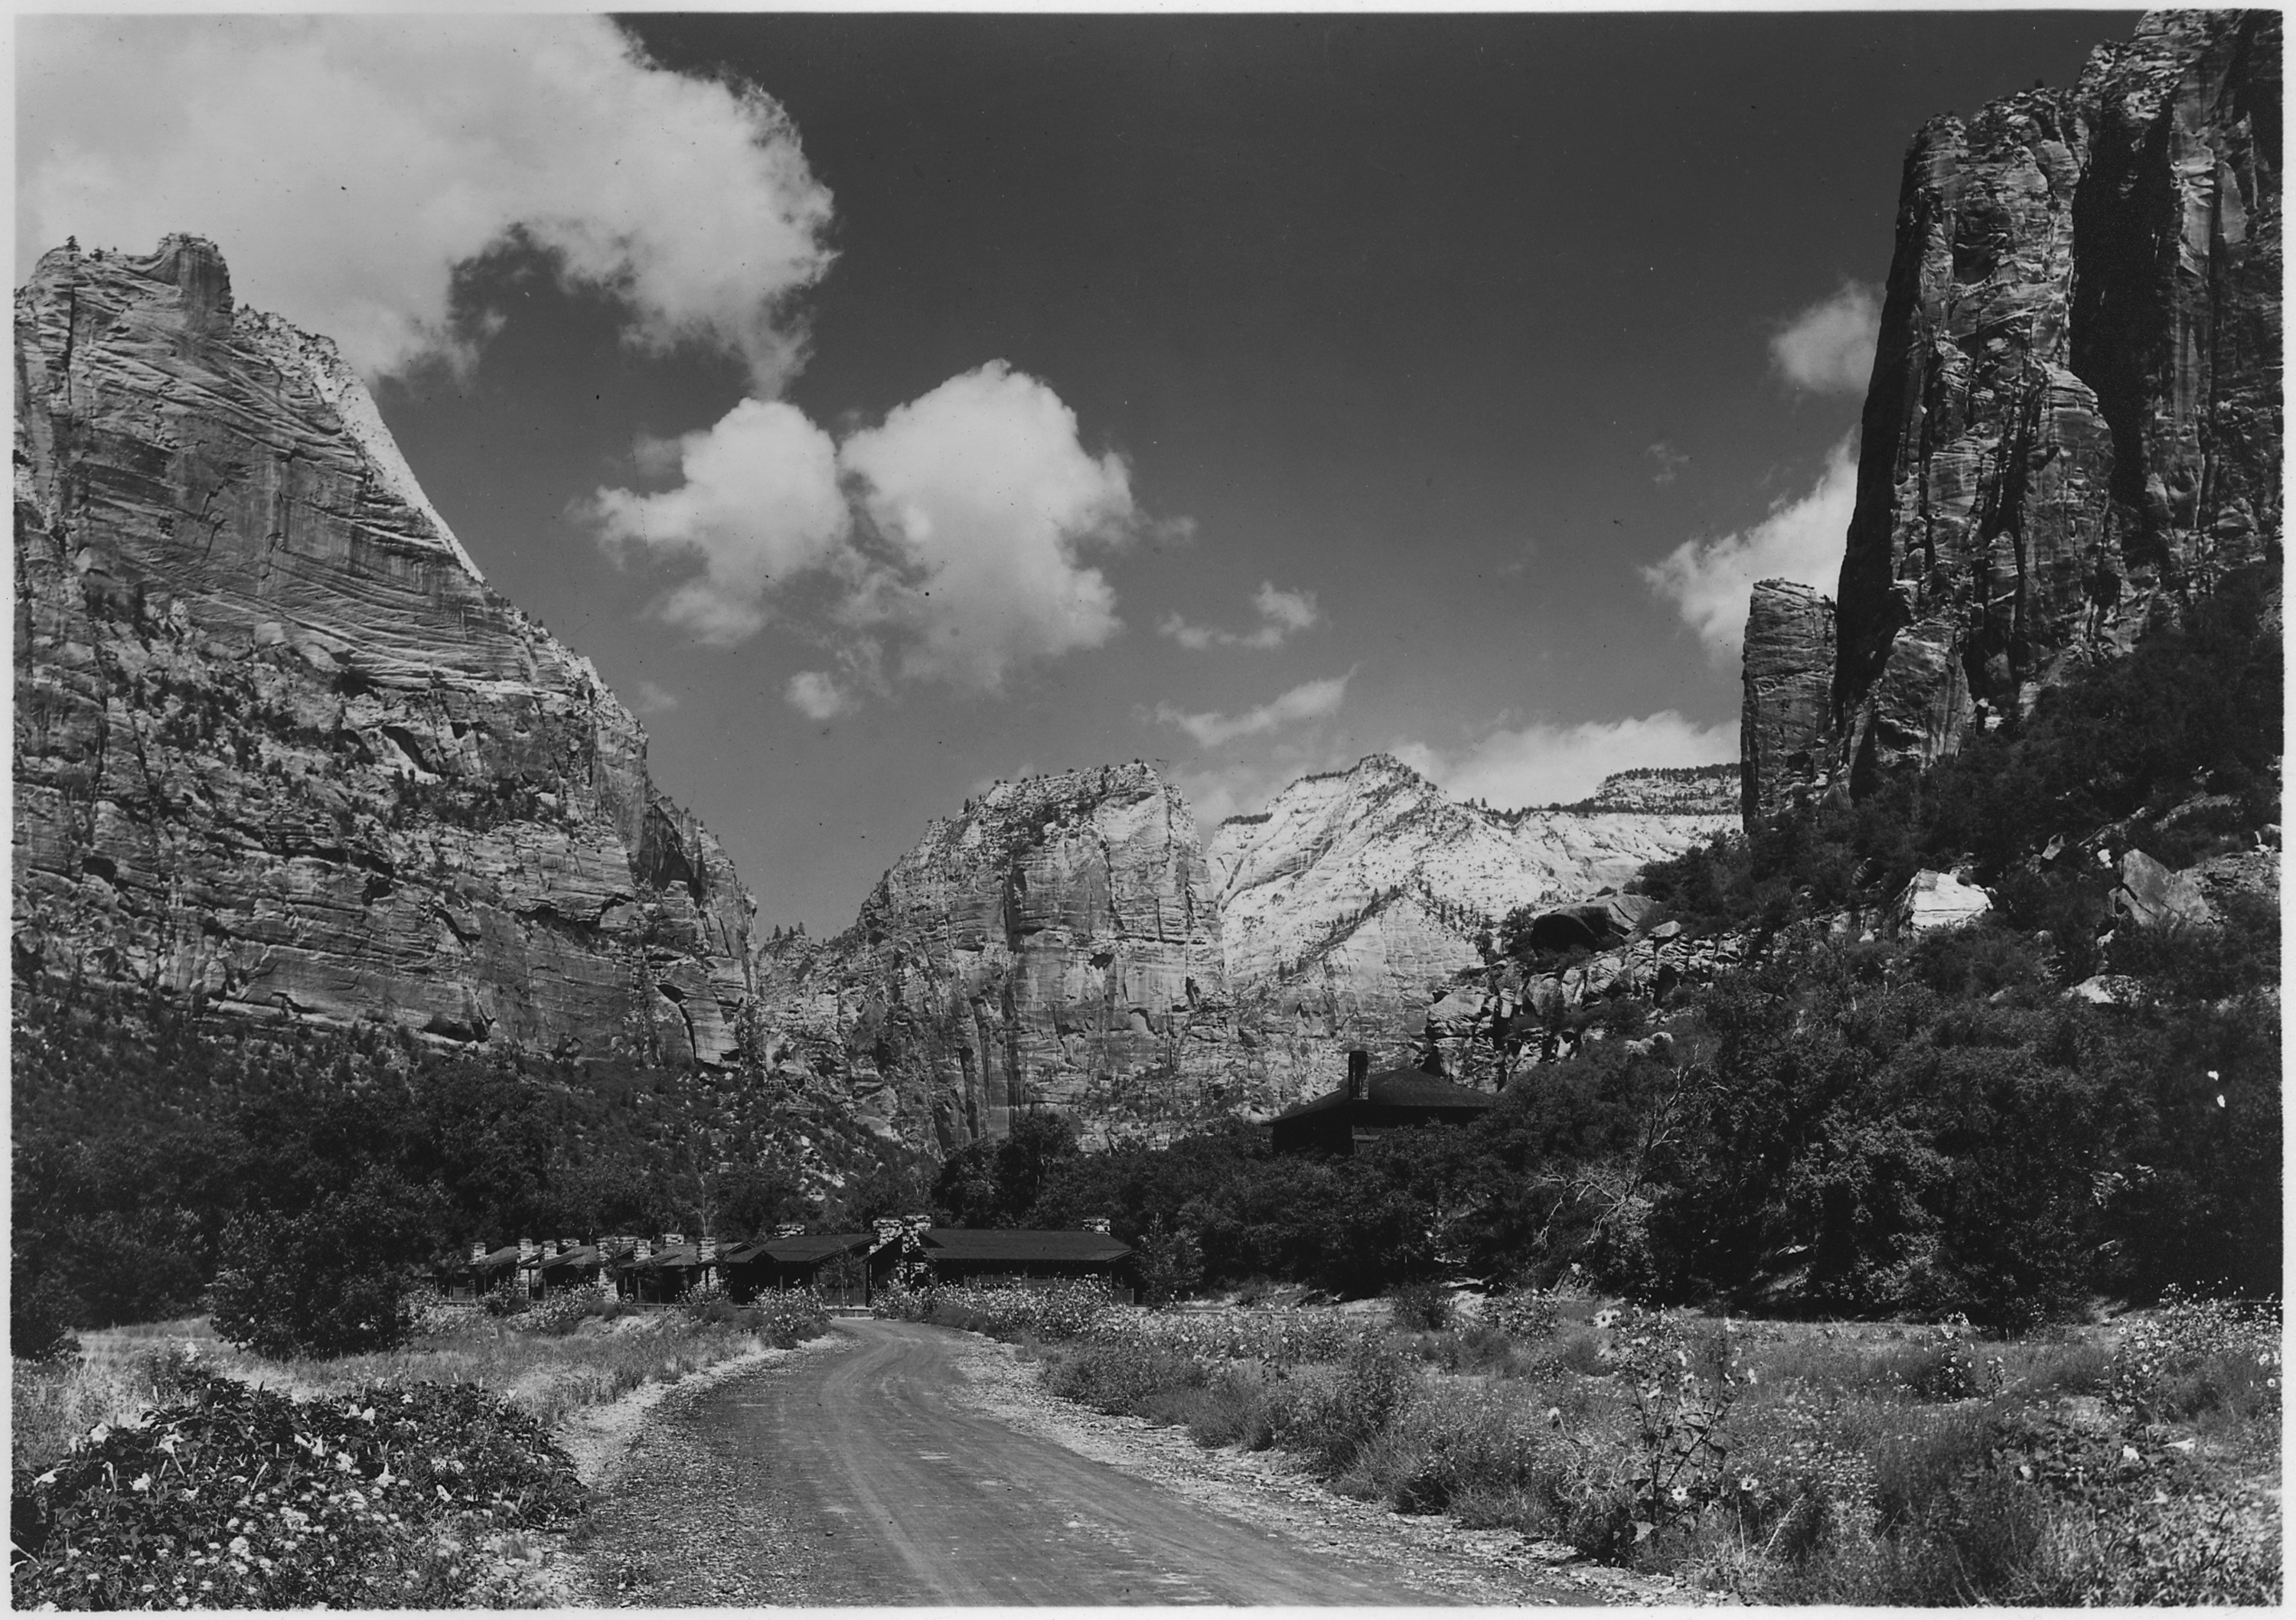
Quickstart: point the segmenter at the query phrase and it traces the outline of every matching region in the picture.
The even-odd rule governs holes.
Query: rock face
[[[535,1050],[716,1062],[734,1057],[751,994],[749,898],[714,839],[650,783],[643,731],[587,664],[491,591],[414,483],[363,387],[328,342],[233,306],[226,266],[210,243],[171,236],[150,258],[52,250],[16,296],[14,953],[17,972],[76,973],[200,998],[217,1010],[344,1024],[374,1018],[451,1042],[508,1041]]]
[[[1187,804],[1148,766],[1137,764],[998,784],[954,819],[936,820],[918,845],[884,876],[849,931],[823,945],[796,936],[767,943],[760,957],[766,1042],[777,1067],[800,1082],[840,1087],[883,1129],[941,1152],[1006,1130],[1014,1109],[1048,1105],[1072,1114],[1095,1133],[1159,1133],[1249,1099],[1230,1094],[1234,1047],[1222,1002],[1219,909]]]
[[[1372,1050],[1374,1065],[1410,1060],[1424,1041],[1428,1010],[1457,973],[1482,966],[1476,938],[1518,906],[1555,905],[1621,885],[1648,862],[1675,855],[1731,825],[1726,768],[1709,773],[1630,773],[1611,780],[1585,808],[1501,813],[1456,802],[1397,759],[1370,757],[1348,772],[1305,778],[1280,793],[1263,814],[1228,820],[1213,837],[1209,860],[1219,893],[1226,983],[1242,1038],[1249,1039],[1276,1096],[1285,1101],[1327,1088],[1353,1045]],[[1607,808],[1620,802],[1693,806],[1665,810]]]
[[[1906,162],[1875,369],[1863,418],[1858,495],[1841,569],[1825,723],[1813,752],[1816,779],[1857,794],[1890,772],[1930,765],[2082,661],[2117,654],[2230,569],[2277,554],[2281,521],[2280,19],[2276,12],[2148,14],[2129,43],[2097,50],[2073,90],[2031,90],[1921,130]],[[1749,622],[1745,738],[1749,815],[1772,814],[1791,798],[1794,773],[1782,767],[1825,649],[1759,593]]]
[[[1727,772],[1634,773],[1605,785],[1606,794],[1700,807],[1685,812],[1587,810],[1502,814],[1458,804],[1396,760],[1375,756],[1349,772],[1303,780],[1280,794],[1266,814],[1226,822],[1206,855],[1184,798],[1141,764],[1000,784],[951,820],[939,821],[880,883],[850,930],[825,943],[793,935],[767,942],[759,958],[762,1039],[777,1072],[791,1084],[841,1093],[882,1130],[940,1153],[1004,1130],[1015,1108],[1054,1106],[1077,1119],[1088,1139],[1167,1136],[1226,1112],[1260,1117],[1333,1085],[1351,1046],[1406,1061],[1422,1051],[1430,1012],[1461,969],[1481,966],[1475,937],[1518,904],[1578,901],[1727,826]],[[1631,929],[1629,897],[1610,896],[1595,907],[1613,934]]]
[[[1812,788],[1821,773],[1836,650],[1834,604],[1810,587],[1785,579],[1759,581],[1751,592],[1744,642],[1742,725],[1741,814],[1750,828],[1767,807],[1783,807]]]

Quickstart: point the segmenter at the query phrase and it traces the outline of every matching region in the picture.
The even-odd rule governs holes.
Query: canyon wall
[[[717,1064],[736,1058],[752,992],[749,897],[714,838],[651,784],[644,732],[589,665],[492,591],[414,483],[365,389],[329,342],[234,305],[225,261],[210,243],[178,235],[148,257],[53,250],[16,296],[13,953],[15,970],[146,987],[242,1017],[396,1024],[433,1041]]]
[[[2169,12],[2144,16],[2129,43],[2100,47],[2072,89],[2034,89],[1923,127],[1907,155],[1874,376],[1863,415],[1858,492],[1841,570],[1833,645],[1771,587],[1758,587],[1747,635],[1743,780],[1748,819],[1776,812],[1801,793],[1861,792],[1890,773],[1934,764],[1972,732],[2028,708],[2046,685],[2087,661],[2115,656],[2232,568],[2277,558],[2281,518],[2280,19],[2277,12]]]

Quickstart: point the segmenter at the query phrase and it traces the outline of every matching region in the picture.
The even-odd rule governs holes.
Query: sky
[[[1611,770],[1734,760],[1746,587],[1777,574],[1832,588],[1850,510],[1860,412],[1906,143],[1922,122],[2035,84],[2070,85],[2090,47],[2128,34],[2135,12],[1141,16],[786,15],[20,19],[18,27],[17,276],[63,238],[139,252],[178,229],[219,242],[241,300],[335,338],[361,370],[422,487],[495,586],[588,657],[646,723],[654,778],[721,837],[759,903],[758,922],[833,932],[923,828],[996,780],[1140,758],[1160,763],[1209,827],[1308,773],[1390,751],[1460,796],[1508,807],[1580,798]]]

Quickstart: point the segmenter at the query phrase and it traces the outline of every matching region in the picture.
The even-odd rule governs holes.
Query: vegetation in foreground
[[[889,1297],[885,1313],[991,1333],[1025,1345],[1054,1393],[1100,1410],[1185,1427],[1201,1445],[1287,1449],[1336,1489],[1409,1513],[1447,1512],[1471,1527],[1510,1527],[1593,1558],[1755,1601],[1925,1605],[1998,1602],[2062,1605],[2277,1602],[2282,1588],[2278,1506],[2280,1327],[2276,1313],[2179,1296],[2121,1327],[1987,1340],[1966,1328],[1755,1322],[1529,1292],[1486,1301],[1473,1316],[1456,1315],[1448,1292],[1410,1289],[1392,1297],[1392,1321],[1324,1308],[1145,1312],[1112,1307],[1098,1289],[951,1289]]]
[[[497,1607],[530,1600],[521,1583],[543,1535],[578,1518],[587,1501],[554,1435],[569,1414],[767,1346],[786,1347],[827,1331],[827,1314],[810,1295],[782,1296],[745,1307],[703,1297],[679,1309],[633,1310],[601,1295],[578,1292],[507,1315],[423,1301],[408,1345],[359,1355],[270,1360],[233,1348],[200,1321],[148,1332],[97,1335],[70,1358],[16,1364],[13,1389],[14,1603],[20,1608]]]

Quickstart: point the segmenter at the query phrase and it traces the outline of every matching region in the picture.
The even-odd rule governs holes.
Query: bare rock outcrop
[[[795,936],[768,942],[760,955],[765,1040],[775,1067],[804,1084],[838,1087],[881,1129],[939,1153],[1007,1130],[1013,1110],[1041,1105],[1070,1113],[1092,1136],[1165,1133],[1250,1100],[1238,1085],[1234,1046],[1222,1001],[1219,911],[1188,806],[1149,765],[1137,764],[998,783],[955,817],[933,821],[921,842],[886,873],[847,932],[822,944]]]
[[[1749,826],[1759,818],[1765,807],[1783,807],[1807,793],[1821,777],[1836,650],[1834,606],[1830,600],[1807,585],[1782,579],[1759,581],[1752,589],[1743,646],[1742,726],[1741,813]]]
[[[2150,13],[2128,44],[2099,48],[2071,90],[2035,89],[1923,127],[1907,157],[1874,372],[1863,417],[1858,491],[1840,577],[1838,633],[1817,776],[1857,794],[1893,771],[1930,765],[2081,664],[2118,654],[2231,569],[2276,556],[2281,527],[2280,17],[2274,11]],[[1751,626],[1746,745],[1750,815],[1773,814],[1791,797],[1773,732],[1795,724],[1755,691]],[[1765,658],[1760,674],[1769,688],[1803,691],[1815,668]]]
[[[644,732],[587,663],[490,590],[413,479],[364,388],[328,341],[234,306],[226,264],[210,243],[177,235],[147,256],[51,250],[16,297],[13,961],[17,970],[150,987],[245,1017],[387,1021],[441,1041],[712,1063],[735,1056],[751,993],[749,897],[715,839],[651,784]]]
[[[1457,801],[1392,757],[1374,755],[1345,772],[1308,776],[1283,790],[1260,815],[1232,818],[1215,833],[1209,857],[1220,897],[1226,987],[1238,1024],[1275,1092],[1286,1100],[1327,1089],[1350,1046],[1370,1049],[1376,1062],[1407,1061],[1423,1048],[1431,1007],[1457,976],[1483,967],[1479,938],[1518,907],[1557,906],[1621,886],[1647,863],[1677,855],[1732,825],[1726,772],[1621,773],[1580,806],[1504,812]]]

